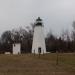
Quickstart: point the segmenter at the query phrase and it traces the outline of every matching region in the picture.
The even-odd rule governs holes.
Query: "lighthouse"
[[[40,53],[41,54],[46,53],[46,47],[45,43],[44,30],[44,26],[42,22],[42,20],[39,16],[36,20],[36,21],[34,25],[34,31],[33,38],[32,49],[32,53],[39,54]]]

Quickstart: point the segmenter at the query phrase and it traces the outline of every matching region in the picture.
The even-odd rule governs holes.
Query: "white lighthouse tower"
[[[44,33],[43,29],[44,27],[42,23],[42,18],[41,20],[39,16],[38,19],[37,18],[35,24],[34,29],[34,33],[33,38],[32,49],[32,53],[39,54],[40,53],[41,54],[46,53],[46,49],[45,40]]]

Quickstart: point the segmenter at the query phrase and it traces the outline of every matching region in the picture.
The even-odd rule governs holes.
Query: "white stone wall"
[[[38,48],[41,47],[41,54],[46,53],[45,38],[44,35],[43,27],[41,26],[36,26],[34,29],[33,41],[32,48],[32,52],[33,54],[35,49],[35,54],[36,54],[40,53],[38,52]]]
[[[13,54],[20,54],[21,52],[21,44],[19,43],[15,43],[17,44],[13,44]]]

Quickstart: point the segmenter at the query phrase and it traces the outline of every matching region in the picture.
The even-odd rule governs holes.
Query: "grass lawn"
[[[58,65],[56,65],[57,55],[55,53],[51,53],[49,54],[41,55],[39,59],[38,55],[35,55],[35,56],[32,54],[15,55],[0,55],[0,75],[75,75],[75,53],[62,53],[58,54]]]

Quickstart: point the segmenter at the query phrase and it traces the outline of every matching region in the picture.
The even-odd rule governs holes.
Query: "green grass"
[[[48,54],[42,55],[41,54],[40,59],[38,55],[35,55],[35,56],[32,54],[15,55],[0,55],[0,75],[75,75],[75,53],[67,53],[61,54],[63,53],[58,54],[58,65],[56,65],[56,61],[57,57],[56,59],[57,55],[55,53],[52,53]]]

